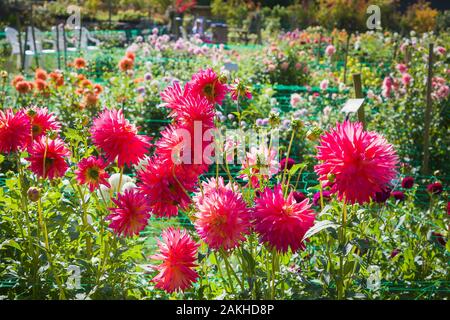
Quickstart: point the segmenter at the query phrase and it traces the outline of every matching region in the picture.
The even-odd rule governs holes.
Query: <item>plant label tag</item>
[[[349,113],[356,113],[358,110],[362,105],[364,101],[363,97],[362,99],[348,99],[345,104],[343,108],[342,107],[341,112],[348,114]]]
[[[229,71],[229,72],[233,72],[233,71],[237,72],[238,70],[238,64],[234,63],[225,63],[224,65],[225,69]]]

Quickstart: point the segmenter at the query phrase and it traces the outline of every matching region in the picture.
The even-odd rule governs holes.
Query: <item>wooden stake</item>
[[[434,44],[430,42],[429,46],[428,67],[427,83],[426,100],[426,107],[424,121],[424,130],[423,151],[422,174],[429,174],[429,160],[430,154],[429,156],[430,133],[430,128],[432,113],[432,99],[431,95],[432,91],[432,80],[433,72],[432,68],[433,64],[433,54]]]
[[[56,44],[57,58],[57,62],[58,70],[61,70],[60,52],[59,34],[59,24],[57,24],[56,27]]]
[[[358,73],[357,74],[353,74],[353,81],[355,94],[355,98],[364,98],[363,92],[362,89],[362,84],[361,75],[362,74]],[[357,113],[358,117],[358,121],[362,123],[364,128],[366,127],[364,104],[364,102],[359,109]]]

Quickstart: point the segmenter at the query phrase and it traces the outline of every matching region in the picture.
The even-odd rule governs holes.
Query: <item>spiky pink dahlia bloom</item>
[[[39,177],[52,179],[64,176],[68,168],[66,158],[70,156],[70,152],[63,142],[60,138],[53,139],[43,136],[34,141],[28,151],[30,156],[26,159],[30,162],[30,170]]]
[[[181,99],[177,107],[176,112],[176,120],[179,126],[186,128],[194,129],[194,126],[196,123],[201,124],[201,128],[208,129],[214,126],[214,117],[215,113],[214,106],[206,99],[200,96],[191,95],[191,96]]]
[[[104,151],[109,162],[114,162],[117,157],[118,166],[122,167],[126,164],[130,165],[138,163],[145,155],[151,145],[149,137],[142,135],[138,135],[137,128],[124,117],[122,110],[111,109],[103,111],[94,122],[90,130],[93,142],[96,146]]]
[[[106,218],[106,220],[111,221],[109,226],[116,234],[125,236],[126,237],[130,237],[134,235],[138,235],[145,227],[150,216],[150,209],[145,198],[145,196],[135,189],[129,189],[122,193],[119,193],[117,199],[112,199],[112,200],[116,206],[115,208],[107,208],[112,212]]]
[[[315,214],[310,208],[309,199],[306,199],[299,203],[296,202],[293,191],[285,198],[280,184],[276,185],[273,190],[266,188],[259,198],[256,198],[254,212],[253,210],[254,226],[256,231],[260,236],[260,241],[281,252],[287,252],[289,248],[294,252],[305,247],[302,240],[305,234],[314,225]]]
[[[157,141],[156,146],[155,153],[159,158],[172,166],[177,166],[177,169],[183,168],[187,173],[189,175],[195,175],[197,176],[207,171],[208,167],[203,158],[203,146],[200,150],[195,150],[195,144],[194,135],[190,130],[183,128],[172,126],[167,126],[161,133],[162,137]]]
[[[226,250],[237,247],[241,242],[245,240],[245,235],[248,234],[251,224],[250,211],[240,193],[238,193],[223,185],[223,179],[221,185],[208,189],[198,193],[196,195],[202,199],[197,202],[197,210],[195,223],[195,227],[201,238],[210,247],[214,249],[218,249],[222,248]]]
[[[223,101],[228,90],[227,85],[222,83],[217,74],[210,68],[205,70],[201,70],[192,76],[192,79],[190,83],[191,89],[192,94],[201,96],[207,98],[210,103],[216,103],[221,105]]]
[[[107,164],[100,158],[94,156],[90,156],[90,157],[82,159],[78,164],[77,170],[75,171],[77,182],[81,184],[87,184],[90,191],[91,192],[103,185],[109,188],[110,186],[108,181],[109,175],[105,170]]]
[[[176,229],[172,228],[168,228],[162,232],[162,239],[158,241],[159,253],[153,256],[152,259],[163,261],[160,265],[155,267],[160,273],[151,280],[156,283],[156,287],[164,290],[170,293],[179,290],[183,291],[191,287],[193,283],[197,281],[198,275],[194,268],[196,267],[196,260],[198,249],[198,245],[189,235],[185,230]]]
[[[163,106],[168,107],[166,108],[172,109],[172,112],[175,113],[182,99],[188,97],[190,94],[190,88],[189,83],[182,87],[178,81],[174,81],[171,86],[168,86],[165,90],[160,93],[161,98],[163,102]]]
[[[20,109],[15,115],[11,108],[4,111],[0,110],[0,153],[8,153],[15,152],[21,149],[24,149],[28,143],[31,135],[31,126],[28,118],[26,114]]]
[[[33,107],[27,110],[27,114],[30,120],[32,130],[33,140],[44,135],[49,131],[59,132],[61,128],[61,124],[57,121],[56,117],[53,112],[49,112],[47,108]]]
[[[375,132],[364,131],[361,123],[352,123],[347,121],[341,124],[337,123],[336,127],[332,129],[321,137],[320,145],[316,148],[318,149],[317,159],[321,162],[315,166],[315,171],[321,181],[328,181],[330,176],[334,177],[334,183],[331,188],[331,192],[337,194],[339,200],[345,199],[345,202],[362,204],[369,201],[374,198],[376,193],[385,189],[396,176],[396,167],[398,163],[398,158],[392,145],[387,142],[382,136]]]
[[[194,192],[197,179],[197,174],[184,170],[183,166],[172,166],[167,160],[163,160],[156,158],[151,158],[145,168],[138,172],[140,180],[138,187],[145,195],[150,206],[153,214],[159,217],[169,217],[178,215],[178,207],[185,210],[190,202],[190,198],[186,192]]]

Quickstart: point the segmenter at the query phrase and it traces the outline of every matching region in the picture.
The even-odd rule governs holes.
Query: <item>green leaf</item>
[[[302,163],[301,164],[297,164],[293,165],[289,171],[289,175],[291,175],[291,176],[295,174],[299,169],[304,169],[306,166],[306,164]]]
[[[20,251],[23,251],[21,246],[15,241],[11,239],[7,240],[6,240],[0,245],[0,249],[1,249],[5,246],[9,246],[15,248]]]
[[[328,220],[324,220],[318,222],[311,228],[306,232],[302,240],[303,241],[308,238],[309,238],[314,235],[325,229],[330,228],[334,228],[334,229],[338,227],[338,224]]]

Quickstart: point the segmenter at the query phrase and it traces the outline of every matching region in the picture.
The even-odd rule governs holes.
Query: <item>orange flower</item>
[[[48,75],[46,71],[40,68],[39,68],[35,70],[35,80],[40,79],[44,81],[46,81],[48,77]]]
[[[94,87],[94,91],[97,95],[102,93],[103,91],[103,87],[99,84],[95,84]]]
[[[43,91],[48,88],[48,86],[46,82],[44,80],[40,79],[36,79],[35,82],[35,86],[38,91]]]
[[[15,86],[15,89],[21,94],[25,94],[32,90],[33,86],[32,83],[31,83],[27,81],[18,81]]]
[[[134,61],[132,59],[125,57],[119,63],[119,69],[124,72],[132,69],[133,67]]]
[[[91,81],[87,79],[85,79],[81,81],[79,85],[82,88],[91,88],[93,85]]]
[[[74,60],[73,64],[76,69],[82,69],[86,67],[86,63],[85,59],[84,59],[80,57]]]
[[[131,59],[134,63],[135,58],[135,54],[132,52],[128,51],[127,53],[126,51],[125,57]]]
[[[141,77],[139,78],[137,78],[132,81],[136,84],[144,81],[145,80]]]
[[[59,72],[54,71],[50,73],[49,76],[55,85],[57,87],[62,86],[64,83],[64,79],[63,75]]]
[[[23,76],[21,75],[17,75],[12,81],[12,83],[11,81],[12,86],[16,87],[17,83],[18,83],[25,80]]]
[[[95,93],[91,92],[89,92],[84,96],[83,103],[86,107],[92,107],[96,105],[98,101],[99,98],[98,97]]]
[[[82,81],[83,80],[87,78],[82,74],[78,74],[77,77],[78,81]]]

